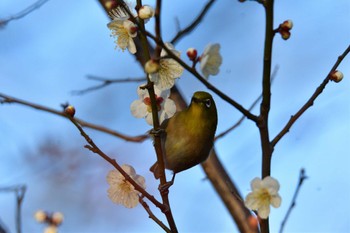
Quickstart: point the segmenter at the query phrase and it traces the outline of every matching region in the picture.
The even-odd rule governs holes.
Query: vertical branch
[[[149,94],[151,102],[153,123],[153,128],[155,132],[159,132],[160,128],[158,113],[158,110],[156,102],[156,97],[153,82],[150,81],[149,77],[147,77],[147,87]],[[165,186],[166,182],[165,169],[163,158],[163,153],[161,143],[161,135],[155,134],[154,141],[154,145],[157,157],[157,161],[160,173],[160,184]],[[164,213],[166,217],[170,227],[171,231],[175,233],[177,232],[177,228],[171,211],[170,204],[168,196],[168,192],[164,192],[166,193],[161,193],[162,200],[164,205],[168,207]],[[155,11],[155,18],[156,24],[155,29],[157,38],[161,39],[160,19],[161,5],[161,0],[157,0],[157,3]],[[150,60],[150,55],[149,48],[146,36],[142,33],[140,33],[140,37],[142,49],[144,52],[144,60],[146,61]],[[157,46],[154,53],[157,59],[160,55],[161,47]],[[145,30],[144,23],[142,19],[140,19],[140,24],[142,32]],[[137,0],[137,10],[142,6],[142,0]]]
[[[263,66],[262,89],[262,97],[263,97],[260,110],[260,114],[258,124],[262,149],[262,178],[270,176],[271,170],[271,160],[273,148],[270,142],[268,124],[269,113],[270,109],[271,97],[271,68],[272,50],[273,36],[274,38],[273,21],[274,14],[273,10],[274,0],[267,0],[264,2],[266,21],[265,36],[264,55]],[[269,233],[269,223],[268,219],[261,221],[261,233]]]
[[[21,215],[22,201],[23,201],[26,189],[26,186],[22,186],[16,189],[16,200],[17,204],[16,209],[16,225],[17,233],[21,233],[22,231]]]

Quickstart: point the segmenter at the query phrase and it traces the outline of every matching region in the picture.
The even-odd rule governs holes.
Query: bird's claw
[[[152,135],[154,137],[159,137],[166,132],[165,131],[164,129],[153,129],[149,131],[150,135]]]

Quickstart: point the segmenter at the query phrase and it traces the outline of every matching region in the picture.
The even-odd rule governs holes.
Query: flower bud
[[[337,83],[341,81],[343,78],[343,73],[337,70],[336,70],[332,72],[331,73],[329,77],[329,79]]]
[[[103,4],[105,4],[105,8],[109,11],[117,7],[117,2],[114,0],[108,0]]]
[[[44,211],[40,210],[39,210],[35,212],[34,217],[37,222],[41,223],[45,222],[46,218],[47,220],[47,215]]]
[[[52,223],[56,225],[57,226],[61,224],[63,220],[63,214],[59,212],[54,212],[52,215],[51,220],[52,218]]]
[[[197,50],[193,48],[189,48],[186,53],[190,60],[193,61],[197,58]]]
[[[138,14],[139,18],[143,19],[145,19],[143,20],[148,19],[154,16],[155,11],[154,10],[151,6],[147,5],[144,5],[139,9]]]
[[[148,61],[147,61],[144,67],[145,72],[149,74],[152,74],[158,72],[158,71],[160,68],[160,67],[159,63],[152,59]]]
[[[283,39],[286,40],[290,38],[291,32],[290,34],[289,30],[281,30],[280,33]]]
[[[64,110],[65,114],[66,114],[71,117],[74,117],[75,113],[75,109],[74,106],[70,105],[68,105]]]
[[[293,26],[293,22],[291,20],[288,20],[284,21],[281,25],[280,23],[280,28],[283,30],[287,30],[287,31],[291,30]]]

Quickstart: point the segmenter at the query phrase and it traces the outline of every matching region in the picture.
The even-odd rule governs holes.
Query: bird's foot
[[[158,137],[162,136],[165,132],[165,130],[160,128],[158,129],[151,129],[149,132],[150,135],[154,137]]]
[[[169,192],[169,188],[174,184],[175,174],[177,173],[174,173],[172,179],[169,181],[163,184],[160,184],[158,190],[159,188],[159,190],[162,196],[163,195],[167,195]]]

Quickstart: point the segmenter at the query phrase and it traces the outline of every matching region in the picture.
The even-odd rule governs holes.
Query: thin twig
[[[143,199],[143,197],[139,197],[139,201],[146,211],[148,213],[149,217],[150,218],[160,226],[165,232],[170,233],[171,233],[171,230],[160,220],[155,216],[148,205]]]
[[[21,213],[22,205],[26,190],[26,185],[15,185],[17,186],[4,187],[0,187],[0,192],[15,192],[16,198],[16,218],[15,223],[16,221],[16,227],[17,233],[21,233],[22,232]]]
[[[76,118],[74,119],[83,127],[89,128],[92,129],[112,135],[127,141],[134,142],[141,142],[148,138],[150,137],[146,134],[137,136],[129,136],[107,128],[103,126],[101,126],[86,122],[80,119]],[[65,113],[63,111],[59,111],[48,107],[33,103],[16,98],[0,93],[0,97],[4,99],[0,101],[1,104],[8,103],[16,103],[30,107],[36,109],[54,114],[63,117],[67,117]]]
[[[39,8],[47,2],[50,0],[38,0],[33,4],[16,14],[13,15],[3,20],[0,19],[0,28],[5,26],[6,25],[11,21],[20,19],[24,17],[33,11]]]
[[[316,98],[321,94],[328,83],[330,74],[337,69],[337,68],[348,54],[350,51],[350,44],[341,55],[340,55],[335,63],[329,73],[320,85],[315,91],[306,103],[299,109],[295,115],[292,115],[290,119],[285,126],[280,132],[271,142],[272,146],[275,146],[284,135],[289,132],[289,131],[292,126],[296,121],[306,110],[312,106]]]
[[[177,34],[171,41],[172,44],[175,44],[180,39],[184,36],[189,33],[194,29],[195,29],[197,25],[201,22],[208,11],[215,1],[216,0],[210,0],[204,7],[200,13],[192,23],[187,26],[187,27],[182,30],[180,30]]]
[[[168,207],[164,205],[157,200],[150,194],[144,189],[128,175],[116,161],[116,160],[111,158],[102,151],[87,134],[80,125],[78,121],[74,118],[71,117],[67,115],[67,117],[76,127],[89,145],[87,145],[84,147],[97,154],[101,157],[108,162],[120,172],[125,178],[129,183],[133,185],[135,189],[152,202],[152,203],[163,211],[166,211]]]
[[[296,200],[299,193],[301,187],[304,181],[304,180],[308,178],[305,174],[305,170],[303,169],[301,169],[300,172],[298,184],[294,194],[292,200],[291,204],[288,209],[286,215],[281,224],[281,227],[279,233],[282,233],[289,216],[290,215],[292,210],[296,205]]]
[[[175,55],[170,49],[166,47],[163,41],[156,38],[150,33],[148,32],[143,32],[148,36],[151,38],[167,52],[167,55],[176,61],[183,67],[193,75],[209,89],[211,90],[221,98],[233,106],[244,115],[249,119],[255,122],[259,121],[258,120],[258,117],[253,114],[237,102],[222,92],[220,90],[210,83],[201,75],[193,68],[188,65],[180,58]]]
[[[90,75],[88,75],[87,78],[91,80],[101,81],[101,84],[87,88],[82,90],[78,90],[72,91],[72,94],[75,95],[81,95],[86,93],[89,92],[97,90],[107,86],[111,84],[118,83],[137,82],[141,82],[146,81],[146,78],[133,78],[115,79],[107,79]]]

